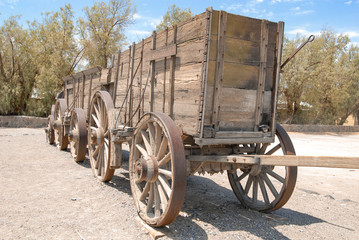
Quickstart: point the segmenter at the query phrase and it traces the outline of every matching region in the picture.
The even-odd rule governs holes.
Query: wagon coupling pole
[[[314,35],[310,35],[309,38],[296,49],[292,52],[292,53],[281,66],[281,72],[283,72],[283,70],[282,70],[287,63],[303,48],[307,43],[312,42],[314,41],[315,37]]]

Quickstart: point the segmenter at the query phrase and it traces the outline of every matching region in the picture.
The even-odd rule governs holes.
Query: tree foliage
[[[173,25],[181,21],[187,20],[188,19],[192,17],[193,15],[190,8],[186,9],[182,9],[174,4],[172,6],[168,8],[168,9],[159,25],[156,26],[156,30],[159,31],[161,31],[167,28],[168,27]]]
[[[20,17],[11,17],[0,26],[0,33],[1,37],[0,46],[0,114],[23,114],[45,116],[49,113],[57,93],[62,90],[63,85],[62,78],[67,75],[72,74],[81,62],[87,62],[90,67],[96,65],[107,67],[107,61],[114,52],[118,51],[124,40],[123,30],[130,23],[135,10],[133,4],[130,0],[112,0],[108,3],[98,2],[91,7],[84,7],[85,18],[77,21],[78,25],[75,24],[74,15],[70,5],[66,5],[55,12],[42,13],[42,21],[27,22],[29,27],[25,28],[18,24]]]
[[[135,7],[131,0],[112,0],[107,4],[103,2],[95,3],[91,8],[87,7],[84,8],[86,19],[81,18],[78,20],[80,32],[81,42],[85,49],[85,56],[89,62],[89,66],[96,66],[107,67],[109,60],[113,53],[119,50],[124,43],[125,39],[124,33],[124,28],[131,23],[135,12]]]
[[[281,77],[280,92],[280,101],[286,103],[286,113],[282,120],[286,122],[293,123],[332,124],[343,124],[349,115],[357,112],[359,105],[359,80],[358,76],[359,72],[359,48],[351,45],[348,37],[343,35],[339,35],[332,31],[328,30],[323,30],[320,35],[316,37],[315,41],[309,44],[299,52],[293,60],[285,67],[284,72]],[[283,56],[287,56],[302,42],[306,40],[299,36],[295,39],[290,41],[286,39],[283,52]]]

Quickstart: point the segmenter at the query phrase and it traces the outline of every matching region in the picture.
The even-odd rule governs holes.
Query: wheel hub
[[[157,161],[154,156],[150,156],[146,159],[142,157],[136,161],[135,166],[135,171],[137,175],[137,178],[136,183],[139,183],[143,181],[150,182],[154,182],[157,180],[158,174],[158,165]]]
[[[70,131],[68,136],[70,141],[76,141],[78,139],[78,135],[79,135],[77,130],[73,130],[71,131]]]
[[[55,120],[53,125],[54,129],[59,130],[61,128],[62,124],[62,123],[61,119],[57,119],[59,120]]]
[[[260,165],[253,165],[251,168],[250,172],[249,173],[250,175],[255,176],[259,175],[262,171],[262,166]]]
[[[102,128],[97,128],[96,130],[92,130],[91,133],[91,143],[93,144],[97,144],[102,146],[104,142],[104,132]]]

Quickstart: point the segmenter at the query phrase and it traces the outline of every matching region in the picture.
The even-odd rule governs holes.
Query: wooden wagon
[[[290,138],[282,127],[275,122],[278,87],[281,65],[284,24],[250,18],[212,9],[158,33],[153,32],[152,36],[132,45],[127,50],[114,55],[110,69],[92,68],[64,78],[64,98],[57,100],[48,121],[47,136],[50,143],[56,142],[59,149],[66,149],[69,143],[75,161],[84,161],[87,147],[93,173],[101,181],[111,180],[115,170],[122,165],[122,143],[128,143],[130,147],[129,172],[132,192],[139,215],[148,225],[161,226],[171,223],[179,213],[184,200],[187,176],[197,173],[221,173],[226,171],[234,193],[244,206],[264,212],[269,212],[280,208],[288,201],[295,187],[298,166],[317,166],[358,168],[358,158],[314,157],[297,157]]]

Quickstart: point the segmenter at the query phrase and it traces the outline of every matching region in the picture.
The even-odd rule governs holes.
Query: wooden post
[[[128,91],[129,85],[130,76],[131,60],[131,47],[133,46],[129,46],[129,53],[128,66],[129,64],[128,69],[127,76],[126,91]],[[124,123],[128,122],[127,121],[127,110],[128,98],[126,98],[125,101],[125,108],[124,119]]]
[[[276,122],[275,124],[276,112],[277,104],[278,90],[280,75],[281,59],[283,42],[284,28],[284,22],[279,22],[277,26],[276,54],[275,73],[275,78],[273,82],[272,99],[272,107],[271,126],[270,125],[271,132],[273,137],[275,134],[276,128],[275,130]]]
[[[217,132],[219,129],[219,123],[218,121],[220,109],[220,99],[222,91],[223,81],[224,56],[225,46],[225,37],[227,21],[227,13],[224,11],[220,11],[219,15],[218,34],[217,56],[216,60],[216,64],[214,84],[213,102],[212,115],[212,124]]]
[[[212,8],[208,8],[207,10],[207,14],[206,27],[205,26],[206,31],[204,35],[205,40],[204,43],[204,51],[202,63],[201,79],[202,83],[201,88],[201,101],[199,105],[198,111],[199,117],[197,125],[197,128],[199,133],[199,137],[202,138],[203,136],[203,129],[205,113],[206,104],[207,88],[207,78],[208,72],[209,56],[211,37],[212,13]]]
[[[256,102],[255,115],[255,122],[254,131],[258,131],[260,123],[262,119],[263,113],[264,95],[265,91],[266,69],[267,56],[268,46],[268,35],[269,33],[268,28],[268,24],[266,20],[262,20],[261,25],[261,32],[260,53],[259,75],[257,86]]]
[[[95,73],[91,73],[90,78],[89,93],[88,98],[88,102],[87,117],[89,120],[90,116],[89,114],[91,112],[89,111],[91,102],[92,94],[92,90],[93,74]]]
[[[119,76],[120,64],[121,54],[120,50],[118,54],[116,74],[115,76],[114,85],[113,100],[115,108],[116,106],[116,102],[117,92],[117,88]]]
[[[134,73],[134,68],[135,50],[135,45],[134,41],[132,46],[131,67],[131,79],[129,87],[130,87],[129,92],[130,90],[129,101],[130,101],[129,104],[129,126],[132,127],[132,123],[133,123],[132,119],[133,105],[133,91]]]
[[[154,110],[154,100],[155,102],[154,95],[154,90],[155,76],[156,74],[155,69],[155,60],[153,60],[151,66],[151,84],[150,101],[150,111],[153,112]],[[153,31],[152,38],[152,50],[155,50],[156,48],[156,31]]]
[[[174,117],[174,113],[173,115],[174,109],[174,94],[175,76],[176,59],[176,55],[172,55],[174,56],[171,56],[170,75],[170,82],[169,80],[170,88],[170,96],[168,106],[169,110],[168,111],[169,116],[173,119]],[[173,34],[173,44],[176,44],[177,34],[177,25],[174,25]]]
[[[142,82],[143,66],[144,58],[143,60],[144,44],[144,39],[142,39],[141,48],[141,62],[140,73],[139,82],[140,80],[139,87],[139,98],[140,110],[138,112],[138,121],[139,121],[141,117],[144,113],[144,99],[142,99]]]
[[[82,109],[84,109],[84,104],[85,92],[85,88],[86,76],[87,75],[83,74],[83,79],[82,84],[83,82],[82,91],[81,106]]]
[[[163,99],[162,112],[165,113],[165,109],[166,95],[166,74],[167,68],[166,70],[167,61],[167,57],[165,57],[164,60],[164,70],[163,87]],[[165,45],[167,48],[168,40],[168,26],[166,29]]]

